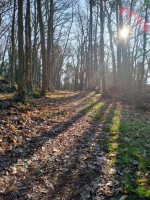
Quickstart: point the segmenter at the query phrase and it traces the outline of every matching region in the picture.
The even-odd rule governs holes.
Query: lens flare
[[[128,28],[127,27],[123,27],[122,31],[121,29],[120,32],[120,36],[125,39],[128,37],[130,32]]]
[[[121,7],[123,8],[119,8],[118,11],[119,15],[124,16],[124,17],[130,19],[130,21],[132,17],[132,23],[137,26],[144,32],[147,33],[150,31],[150,27],[149,26],[145,20],[144,18],[139,15],[134,11],[130,9],[125,8]]]

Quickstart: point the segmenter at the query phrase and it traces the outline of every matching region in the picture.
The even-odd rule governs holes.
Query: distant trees
[[[75,79],[75,70],[74,66],[70,63],[67,63],[66,66],[65,74],[64,81],[64,85],[63,89],[67,89],[72,90],[74,89]]]
[[[81,30],[78,41],[78,49],[82,48],[82,42],[79,41],[82,39],[82,34],[84,31],[84,38],[86,38],[86,43],[89,42],[89,46],[87,50],[85,45],[83,49],[87,52],[84,56],[84,61],[87,60],[86,66],[86,70],[84,70],[84,75],[79,75],[84,78],[84,84],[83,88],[87,88],[87,82],[93,82],[95,88],[101,87],[101,89],[104,93],[112,87],[131,94],[134,91],[141,91],[141,88],[145,89],[144,85],[147,81],[147,76],[145,72],[149,73],[146,69],[148,66],[148,61],[145,60],[145,54],[149,57],[147,53],[148,49],[146,46],[147,42],[143,42],[150,40],[150,32],[144,31],[148,21],[148,17],[146,13],[150,12],[149,8],[150,2],[145,2],[141,0],[141,6],[136,6],[135,0],[133,0],[130,2],[125,2],[121,0],[117,1],[87,1],[87,8],[88,12],[87,19],[87,26],[79,30]],[[129,31],[128,35],[124,37],[121,36],[120,33],[125,26]],[[76,60],[81,61],[77,64],[82,67],[82,52],[80,58],[80,54]],[[141,62],[141,70],[137,72],[137,62]],[[83,13],[79,18],[82,23],[85,18]],[[132,10],[140,9],[140,14]],[[90,28],[88,29],[88,23]],[[107,29],[105,28],[107,24]],[[91,61],[93,63],[91,66]],[[93,72],[91,76],[92,70]]]
[[[0,3],[1,8],[0,15],[1,28],[0,35],[1,42],[0,40],[1,50],[0,73],[8,79],[13,87],[14,81],[14,74],[18,85],[18,91],[24,90],[28,93],[33,89],[41,88],[41,93],[44,97],[47,89],[56,88],[60,88],[60,83],[63,64],[67,56],[66,55],[70,33],[73,21],[73,13],[67,13],[70,8],[74,13],[74,6],[76,3],[76,1],[70,0],[62,0],[61,2],[57,0],[45,1],[47,0],[41,1],[22,1],[22,18],[19,18],[20,12],[20,1],[12,0],[14,1],[7,1]],[[6,16],[11,20],[12,18],[12,23],[9,23],[9,19],[5,20]],[[16,35],[18,29],[18,39]],[[22,19],[22,27],[20,22]],[[17,18],[16,13],[19,13]],[[18,77],[16,75],[18,71]]]
[[[101,0],[85,0],[85,4],[83,7],[81,0],[49,0],[51,1],[43,0],[25,1],[17,0],[9,1],[10,0],[0,3],[1,8],[0,15],[0,74],[9,80],[11,87],[16,82],[18,86],[18,94],[22,96],[21,91],[28,93],[33,90],[40,89],[43,96],[45,96],[47,90],[66,88],[77,90],[92,90],[101,91],[104,93],[113,88],[128,93],[130,96],[134,91],[141,92],[145,90],[149,82],[149,65],[150,55],[149,53],[150,33],[148,25],[150,9],[150,1],[140,0],[140,4],[136,4],[136,0],[126,1],[119,0],[117,1],[113,0],[109,1]],[[130,31],[125,38],[120,35],[121,30],[126,27]]]

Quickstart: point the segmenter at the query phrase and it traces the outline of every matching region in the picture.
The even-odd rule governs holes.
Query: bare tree
[[[46,96],[46,88],[47,82],[46,67],[46,58],[45,43],[45,37],[44,28],[42,16],[41,7],[41,0],[37,0],[37,4],[38,16],[40,29],[41,39],[41,47],[42,63],[42,67],[43,65],[42,72],[42,89],[41,94],[42,96]]]

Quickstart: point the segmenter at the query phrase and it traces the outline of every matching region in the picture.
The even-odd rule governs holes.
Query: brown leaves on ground
[[[103,199],[111,199],[119,194],[118,198],[122,199],[126,199],[128,195],[126,194],[125,190],[120,183],[113,176],[116,172],[116,168],[106,163],[112,163],[111,158],[118,156],[116,152],[109,154],[109,150],[102,145],[101,142],[103,124],[108,113],[113,108],[122,107],[120,103],[117,103],[111,100],[103,99],[94,93],[82,92],[70,92],[58,91],[49,95],[44,99],[27,99],[26,104],[16,103],[12,103],[12,107],[8,109],[0,111],[0,187],[0,193],[3,199],[41,199],[41,195],[46,199],[66,199],[70,200]],[[101,121],[94,117],[97,111],[105,116]],[[111,135],[116,135],[112,131]]]

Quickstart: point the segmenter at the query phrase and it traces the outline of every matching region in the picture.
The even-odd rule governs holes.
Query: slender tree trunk
[[[33,44],[32,59],[32,71],[33,79],[33,83],[35,87],[38,87],[38,66],[37,53],[38,49],[37,48],[37,13],[36,4],[36,0],[34,2],[34,24],[35,22],[34,27],[34,39]]]
[[[85,79],[86,85],[86,89],[89,89],[90,79],[90,71],[89,58],[89,49],[87,39],[86,37],[86,42],[85,46],[86,44],[85,48],[86,60],[86,81]]]
[[[79,50],[77,53],[77,65],[75,69],[75,91],[79,90],[78,89],[78,85],[79,71]]]
[[[81,60],[80,65],[81,63],[80,72],[80,89],[82,92],[84,85],[84,42],[82,39],[81,43],[82,41],[81,46],[81,51],[80,49],[81,53]]]
[[[10,79],[11,87],[13,87],[14,83],[14,71],[15,57],[15,43],[14,34],[15,20],[15,16],[16,4],[16,0],[14,0],[14,8],[13,13],[12,28],[11,43],[12,43],[11,58],[11,64],[10,75]]]
[[[26,57],[26,68],[25,70],[26,74],[25,72],[26,76],[26,85],[27,91],[33,90],[32,89],[32,70],[31,65],[32,67],[31,62],[31,33],[30,18],[30,0],[27,0],[26,16],[25,30],[26,42],[26,53],[25,51]]]
[[[142,83],[144,76],[144,67],[145,63],[146,51],[146,46],[147,34],[146,30],[144,30],[143,37],[143,52],[142,65],[142,69],[140,81],[139,88],[139,94],[141,91]],[[144,26],[147,26],[146,24],[148,20],[148,17],[147,6],[146,4],[145,13],[145,21]],[[143,28],[146,29],[145,27]]]
[[[0,28],[1,26],[1,19],[2,21],[1,12],[0,14]]]
[[[7,37],[6,44],[5,48],[3,53],[2,60],[0,68],[0,75],[2,75],[4,66],[4,62],[7,48],[8,42],[8,38],[10,37]]]
[[[44,28],[42,16],[41,7],[41,0],[37,0],[37,4],[38,16],[40,28],[41,40],[41,46],[42,62],[42,67],[43,65],[42,72],[42,89],[41,94],[42,96],[46,96],[46,91],[47,81],[46,70],[47,72],[46,67],[46,59],[45,54],[46,56],[45,52],[46,54],[45,49],[45,39]]]
[[[105,70],[104,55],[104,13],[103,4],[103,0],[101,0],[100,3],[100,15],[101,29],[100,44],[100,63],[102,71],[102,90],[104,94],[106,91],[106,83],[105,74]]]
[[[50,3],[50,13],[48,23],[48,32],[47,47],[47,73],[48,79],[47,77],[48,83],[48,87],[51,85],[49,84],[53,85],[54,84],[53,79],[54,74],[53,71],[54,73],[53,64],[53,21],[54,5],[53,0],[51,0]]]
[[[116,13],[117,29],[117,34],[118,38],[117,43],[117,63],[118,79],[118,87],[121,88],[122,88],[122,71],[121,56],[122,52],[121,43],[119,35],[119,31],[122,27],[123,23],[122,16],[120,15],[118,15],[118,9],[122,7],[122,3],[121,0],[117,0],[116,3]]]
[[[95,31],[94,47],[94,81],[93,79],[94,85],[94,90],[95,88],[97,91],[98,87],[97,89],[98,85],[98,73],[99,75],[98,70],[98,65],[97,61],[98,63],[97,56],[97,33],[98,19],[98,5],[97,7],[97,14],[96,18]]]
[[[18,81],[18,73],[17,62],[18,56],[16,50],[15,53],[15,77],[14,77],[16,84]]]
[[[107,10],[108,17],[108,29],[110,40],[110,46],[112,57],[113,72],[113,86],[117,87],[115,86],[117,86],[117,82],[116,69],[115,57],[113,43],[113,35],[111,27],[111,14],[108,13],[108,12]]]
[[[54,83],[54,63],[53,48],[53,35],[54,31],[53,27],[53,23],[54,9],[54,4],[53,0],[51,0],[50,9],[50,36],[51,34],[50,41],[50,45],[51,49],[50,47],[51,55],[51,84],[53,87]]]
[[[89,58],[90,66],[90,78],[89,83],[90,81],[89,89],[92,90],[93,88],[93,60],[92,45],[92,27],[93,29],[92,23],[93,19],[92,21],[92,12],[93,0],[90,0],[90,19],[89,34],[89,56],[90,60]]]
[[[24,81],[24,75],[23,70],[24,72],[23,65],[24,67],[23,62],[23,0],[18,0],[18,94],[19,96],[24,98],[25,96],[25,92],[23,91]]]

